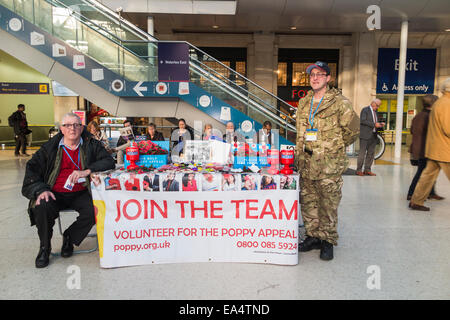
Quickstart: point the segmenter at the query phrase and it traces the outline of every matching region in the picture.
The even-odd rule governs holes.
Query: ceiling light
[[[216,29],[220,27],[218,25],[214,25],[213,24],[212,28]]]
[[[294,26],[291,26],[290,29],[292,30],[296,30],[298,28]]]

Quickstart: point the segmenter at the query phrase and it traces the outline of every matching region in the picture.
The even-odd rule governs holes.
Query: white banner
[[[272,180],[259,175],[234,175],[234,182],[228,174],[204,174],[213,176],[210,182],[218,180],[218,191],[205,191],[214,189],[209,186],[203,192],[202,174],[197,174],[189,181],[198,180],[195,188],[183,189],[183,185],[188,185],[182,174],[176,174],[170,185],[178,185],[177,189],[171,188],[161,173],[156,183],[160,186],[151,188],[157,178],[153,175],[150,180],[145,178],[148,174],[130,176],[125,172],[118,177],[110,174],[101,176],[92,183],[92,192],[97,215],[97,226],[101,267],[105,268],[149,264],[192,262],[242,262],[293,265],[298,264],[298,223],[300,212],[298,197],[298,176],[272,176]],[[221,191],[234,189],[224,187],[226,181],[236,184],[235,191]],[[115,184],[109,179],[117,179],[117,186],[108,190],[104,187]]]

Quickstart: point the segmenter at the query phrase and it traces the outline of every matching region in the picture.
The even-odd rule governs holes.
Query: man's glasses
[[[73,124],[62,124],[62,127],[66,128],[70,128],[77,129],[83,126],[83,125],[79,123],[75,123]]]
[[[324,77],[328,75],[325,73],[311,73],[310,76],[310,78],[322,78]]]

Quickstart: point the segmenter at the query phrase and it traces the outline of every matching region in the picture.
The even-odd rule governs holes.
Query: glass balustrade
[[[122,18],[118,14],[94,0],[0,0],[0,4],[20,15],[25,19],[29,21],[87,55],[108,69],[131,81],[158,81],[157,65],[158,45],[159,41]],[[271,121],[274,129],[279,129],[281,135],[291,141],[295,141],[296,128],[295,119],[280,110],[280,106],[289,111],[290,105],[227,66],[221,63],[201,50],[188,43],[189,47],[190,67],[190,81],[215,96],[262,124],[266,119]]]

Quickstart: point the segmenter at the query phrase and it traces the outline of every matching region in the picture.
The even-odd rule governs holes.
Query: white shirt
[[[377,122],[377,118],[376,113],[373,109],[372,106],[369,106],[370,110],[371,110],[374,122],[375,125]],[[374,127],[373,132],[376,132],[376,127]]]

